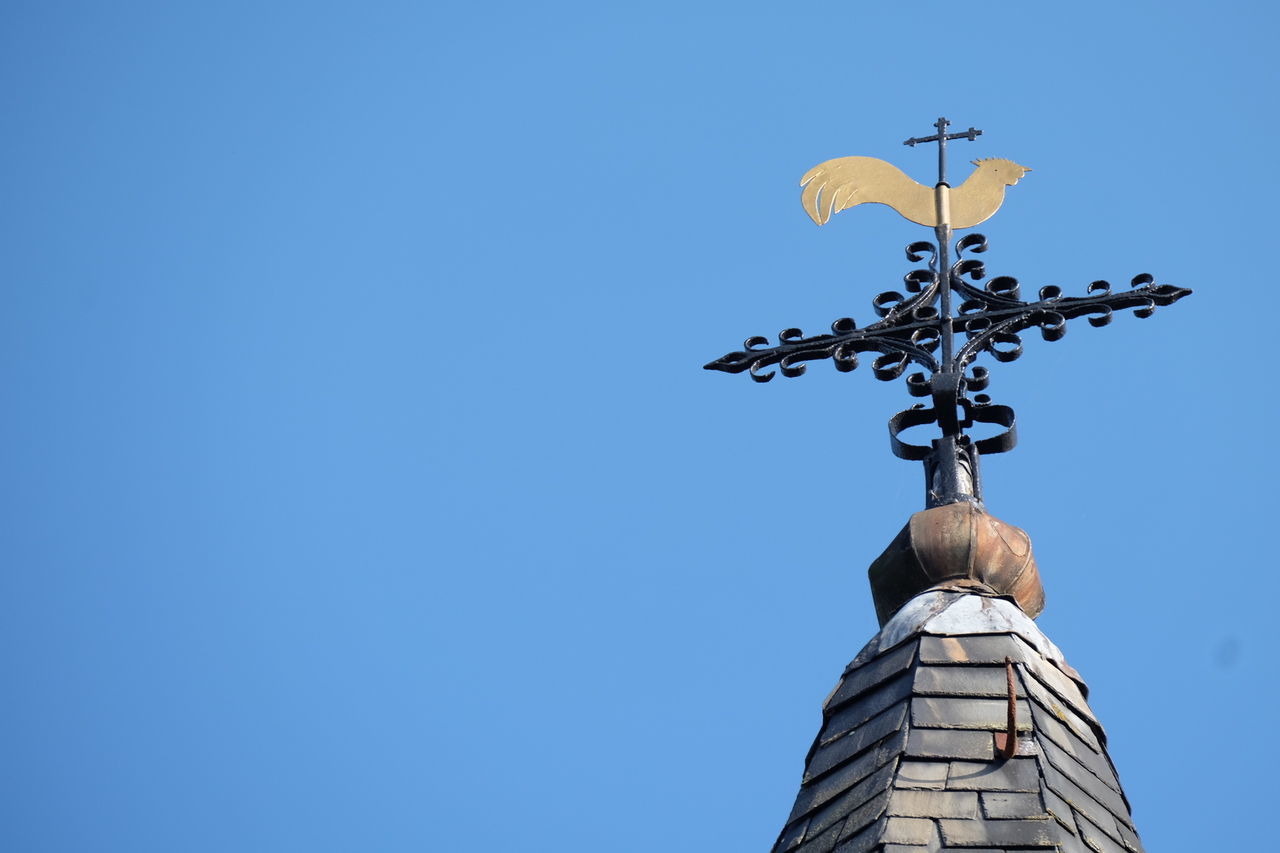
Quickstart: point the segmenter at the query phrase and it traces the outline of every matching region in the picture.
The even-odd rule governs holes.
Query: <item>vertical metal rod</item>
[[[953,332],[951,318],[951,289],[949,252],[951,236],[950,224],[940,224],[935,229],[939,250],[939,260],[940,318],[939,327],[941,335],[941,367],[943,372],[953,372]]]
[[[963,499],[980,500],[977,490],[976,455],[962,445],[963,429],[958,410],[962,383],[960,366],[955,363],[950,248],[952,233],[950,214],[950,189],[946,173],[946,147],[949,138],[975,138],[981,132],[971,127],[967,133],[950,135],[946,132],[951,122],[940,116],[934,126],[938,131],[935,136],[909,138],[904,144],[913,146],[919,143],[936,141],[938,145],[938,178],[935,188],[936,225],[934,230],[937,242],[940,355],[938,368],[931,380],[935,417],[944,435],[933,442],[933,451],[926,465],[926,501],[928,506],[937,506]],[[962,453],[970,466],[963,473]]]
[[[947,135],[946,130],[949,125],[949,121],[944,117],[940,117],[934,126],[938,129],[939,152],[938,153],[938,184],[946,184],[946,147]]]
[[[946,182],[946,149],[948,120],[941,116],[936,123],[938,148],[938,180],[935,186],[935,201],[938,223],[934,230],[938,245],[940,310],[939,326],[941,350],[941,374],[954,374],[953,337],[951,318],[950,242],[951,238],[949,186]],[[956,428],[955,407],[957,403],[954,393],[936,394],[941,387],[958,388],[955,382],[935,376],[935,407],[946,406],[952,410],[945,413],[939,410],[936,414],[938,424],[943,430],[943,438],[934,442],[935,482],[930,482],[927,502],[948,503],[956,500],[970,491],[961,482],[957,443],[960,431]]]
[[[951,288],[949,252],[951,236],[949,217],[945,220],[940,220],[935,232],[938,242],[939,253],[940,321],[942,368],[944,372],[950,372],[953,367],[952,361],[953,337],[951,322]],[[948,120],[944,117],[940,117],[936,123],[938,147],[938,181],[934,191],[940,193],[943,187],[950,188],[946,181],[946,152]]]

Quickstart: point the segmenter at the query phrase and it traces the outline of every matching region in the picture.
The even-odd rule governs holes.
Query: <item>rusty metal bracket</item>
[[[1017,716],[1016,693],[1014,674],[1014,663],[1010,657],[1005,657],[1008,696],[1007,713],[1007,731],[994,733],[995,745],[1000,755],[1005,759],[1013,758],[1017,749]]]

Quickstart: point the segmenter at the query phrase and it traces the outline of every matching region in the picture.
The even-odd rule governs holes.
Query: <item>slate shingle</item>
[[[984,699],[967,696],[913,696],[912,701],[912,722],[913,726],[942,728],[978,729],[992,731],[1002,731],[1007,728],[1007,701],[1000,699]],[[1024,699],[1017,702],[1018,708],[1017,726],[1019,731],[1031,731],[1030,708]]]
[[[1091,769],[1095,774],[1107,781],[1108,785],[1119,790],[1119,784],[1115,778],[1113,769],[1100,752],[1076,736],[1073,731],[1036,702],[1032,701],[1031,706],[1036,728],[1041,735]]]
[[[912,676],[908,672],[832,712],[819,737],[819,743],[825,744],[844,736],[896,703],[912,695]]]
[[[937,789],[945,789],[948,770],[948,763],[944,761],[902,761],[900,765],[895,783],[897,787],[906,788]]]
[[[836,740],[819,746],[810,758],[805,774],[806,781],[822,774],[864,751],[890,735],[903,731],[903,726],[908,707],[905,701],[887,709],[854,730]]]
[[[845,702],[873,689],[886,680],[910,668],[915,656],[918,643],[910,641],[885,653],[862,666],[848,669],[842,679],[824,704],[824,709],[833,710]]]
[[[892,816],[930,818],[974,818],[978,816],[978,796],[977,792],[957,791],[894,789],[887,813]]]
[[[1089,796],[1070,779],[1046,762],[1040,765],[1049,789],[1070,804],[1073,818],[1087,817],[1096,825],[1115,825],[1115,817],[1107,808]],[[1118,829],[1114,832],[1118,835]]]
[[[839,771],[803,787],[797,799],[791,820],[797,820],[844,792],[873,779],[872,786],[883,784],[884,780],[892,780],[896,767],[893,766],[897,756],[891,751],[874,750]],[[904,739],[905,732],[896,736],[899,742]]]
[[[887,818],[883,817],[859,832],[841,841],[836,853],[868,853],[881,844],[884,828],[887,823]]]
[[[1080,836],[1088,846],[1101,853],[1129,853],[1124,846],[1111,837],[1111,833],[1103,831],[1082,815],[1077,815],[1077,821],[1080,831]]]
[[[1066,726],[1093,750],[1100,751],[1104,748],[1105,736],[1099,726],[1081,717],[1068,705],[1060,701],[1034,678],[1022,680],[1032,703],[1049,712],[1053,717]]]
[[[1038,793],[1006,792],[982,792],[981,797],[982,808],[985,816],[992,819],[1033,818],[1039,819],[1049,817]]]
[[[1040,848],[1053,848],[1057,846],[1058,829],[1056,823],[1046,820],[954,820],[942,819],[939,823],[944,842],[951,847]]]
[[[1046,753],[1044,764],[1047,778],[1049,769],[1057,770],[1061,776],[1068,779],[1087,794],[1092,800],[1103,805],[1112,817],[1124,816],[1127,821],[1128,809],[1123,797],[1102,783],[1090,772],[1072,760],[1046,740],[1043,744],[1047,750],[1054,750]]]
[[[890,792],[881,785],[868,785],[854,788],[832,801],[809,817],[807,834],[818,835],[831,826],[844,822],[856,811],[865,811],[855,822],[858,828],[865,826],[884,812]]]
[[[951,697],[973,696],[978,697],[996,697],[1003,700],[1008,694],[1007,682],[1004,667],[981,666],[938,666],[920,665],[916,670],[914,689],[916,695],[939,695]],[[1025,692],[1020,682],[1015,680],[1016,695],[1023,697]]]
[[[774,853],[915,853],[929,849],[987,853],[1057,850],[1061,853],[1143,853],[1123,792],[1105,748],[1105,735],[1086,702],[1087,690],[1050,641],[1020,612],[1007,618],[1008,630],[992,633],[1013,603],[990,596],[980,608],[966,605],[950,616],[946,608],[977,593],[951,594],[913,612],[924,613],[915,629],[890,621],[848,669],[825,703],[822,729],[807,758],[805,772],[792,814],[775,845]],[[1014,662],[1019,752],[1007,761],[997,754],[994,736],[1007,729],[1008,693],[1006,657]],[[965,612],[981,613],[973,633],[963,633]],[[949,636],[929,634],[933,624],[946,624]]]
[[[890,817],[886,826],[882,837],[885,842],[916,845],[927,845],[933,840],[936,828],[933,820],[929,819],[901,817]]]
[[[970,759],[992,761],[995,757],[995,749],[992,733],[985,731],[923,728],[911,727],[906,753],[910,757],[945,759]]]
[[[1041,796],[1045,804],[1046,811],[1066,829],[1073,835],[1077,832],[1072,808],[1069,803],[1049,788],[1046,782],[1042,782],[1041,791]]]
[[[1036,760],[1032,758],[1014,758],[1008,760],[987,762],[951,761],[946,788],[952,790],[1039,791],[1040,777]]]
[[[1015,636],[1008,634],[989,635],[953,636],[921,636],[919,647],[920,661],[926,664],[1003,664],[1006,657],[1011,657],[1016,661],[1022,661],[1027,646],[1018,642]]]
[[[831,853],[838,841],[842,826],[838,824],[829,828],[825,832],[817,834],[811,838],[805,840],[799,847],[795,848],[795,853]]]

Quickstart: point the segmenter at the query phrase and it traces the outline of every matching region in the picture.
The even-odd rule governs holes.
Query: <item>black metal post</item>
[[[949,121],[944,117],[940,117],[934,126],[938,129],[937,139],[939,143],[938,158],[938,185],[946,184],[946,142],[948,137],[946,133],[946,129],[949,125]]]

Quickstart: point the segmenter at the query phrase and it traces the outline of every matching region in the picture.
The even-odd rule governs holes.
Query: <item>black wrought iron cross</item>
[[[1130,289],[1114,292],[1108,281],[1092,281],[1084,296],[1065,297],[1057,286],[1042,286],[1035,301],[1023,301],[1017,280],[1003,275],[976,287],[987,276],[983,261],[967,256],[987,251],[986,237],[973,232],[955,242],[956,262],[949,261],[950,227],[938,226],[936,243],[918,240],[905,248],[910,262],[929,261],[904,276],[906,294],[890,290],[876,295],[871,304],[880,320],[860,330],[852,318],[836,319],[829,334],[805,337],[799,328],[783,329],[775,346],[762,336],[746,339],[743,350],[728,353],[704,367],[731,373],[748,372],[755,381],[768,382],[779,371],[788,378],[804,374],[808,361],[830,358],[839,372],[855,370],[860,352],[880,353],[871,364],[874,376],[885,381],[901,377],[911,363],[925,369],[906,376],[910,395],[931,398],[932,406],[918,404],[895,415],[889,422],[892,451],[901,458],[925,462],[927,505],[936,506],[963,500],[981,503],[979,455],[1009,451],[1017,443],[1013,408],[993,404],[984,391],[990,378],[986,367],[970,365],[985,351],[1001,362],[1012,362],[1022,354],[1021,332],[1037,326],[1044,340],[1056,341],[1065,335],[1067,321],[1084,315],[1095,328],[1109,324],[1116,310],[1133,309],[1136,316],[1143,318],[1191,293],[1185,288],[1156,284],[1148,273],[1132,278]],[[935,422],[942,433],[929,447],[907,443],[900,436],[905,429]],[[946,136],[946,119],[939,119],[937,136],[908,142],[937,141],[943,150],[947,138],[973,138],[981,131]],[[973,442],[964,432],[976,423],[998,426],[997,434]],[[957,313],[952,317],[951,298],[953,291],[961,300]],[[952,336],[965,338],[953,349]],[[761,372],[776,364],[778,371]]]

